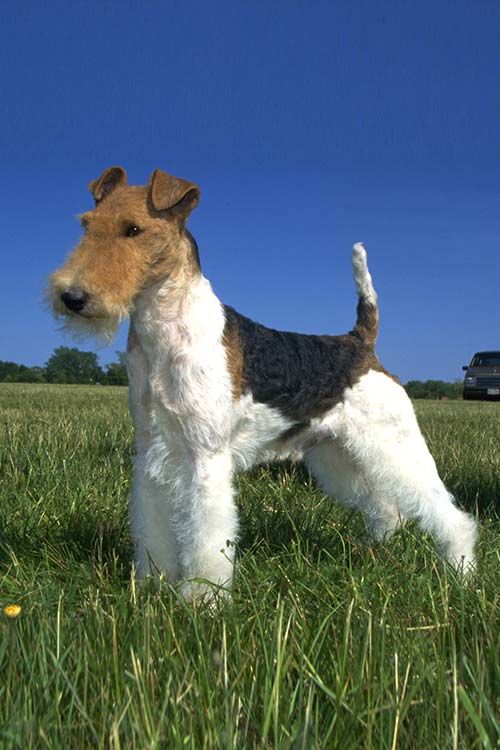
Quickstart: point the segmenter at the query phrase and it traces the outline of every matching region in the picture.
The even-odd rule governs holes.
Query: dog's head
[[[158,169],[153,173],[147,186],[128,186],[125,169],[112,166],[88,186],[95,200],[95,208],[83,214],[80,218],[84,233],[81,241],[62,266],[51,276],[49,294],[54,313],[63,318],[67,327],[77,332],[101,334],[109,338],[114,332],[119,322],[131,313],[135,297],[144,289],[164,279],[171,279],[173,289],[185,286],[193,276],[200,273],[199,262],[196,245],[185,228],[186,219],[199,201],[199,189],[195,184],[172,176]]]

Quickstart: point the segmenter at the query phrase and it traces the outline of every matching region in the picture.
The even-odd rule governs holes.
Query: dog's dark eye
[[[136,225],[130,225],[126,230],[125,235],[128,237],[134,237],[138,235],[142,230]]]

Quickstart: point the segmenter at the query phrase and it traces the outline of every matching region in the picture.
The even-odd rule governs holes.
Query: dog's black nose
[[[82,290],[75,288],[71,288],[61,294],[60,298],[68,309],[74,312],[81,312],[85,305],[88,299],[88,294]]]

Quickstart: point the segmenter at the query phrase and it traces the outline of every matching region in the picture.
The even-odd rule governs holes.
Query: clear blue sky
[[[42,302],[43,281],[78,240],[79,227],[73,216],[93,205],[85,185],[109,165],[123,164],[132,182],[143,184],[156,166],[199,183],[203,199],[190,224],[200,246],[204,270],[222,300],[267,325],[306,332],[345,333],[354,321],[355,300],[350,268],[350,247],[355,240],[365,241],[381,307],[381,332],[377,351],[385,365],[402,378],[456,378],[475,349],[500,347],[500,182],[500,0],[238,0],[210,2],[55,0],[45,3],[31,0],[2,4],[2,115],[0,126],[2,165],[2,292],[0,296],[0,359],[42,365],[55,346],[66,343]],[[101,361],[109,362],[124,345],[124,332],[110,348],[100,351]]]

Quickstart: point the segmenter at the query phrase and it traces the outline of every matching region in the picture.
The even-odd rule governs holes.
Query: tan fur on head
[[[52,275],[50,282],[50,296],[55,315],[65,317],[68,327],[79,332],[97,333],[109,338],[121,320],[130,314],[136,297],[143,289],[168,278],[173,289],[180,294],[200,272],[197,255],[184,227],[188,216],[199,200],[199,190],[196,185],[158,170],[153,173],[147,186],[128,186],[126,172],[122,167],[111,167],[89,186],[96,202],[95,208],[80,217],[85,233],[76,249],[72,252],[63,266]],[[75,289],[88,295],[85,307],[77,313],[70,311],[61,299],[61,295]]]

